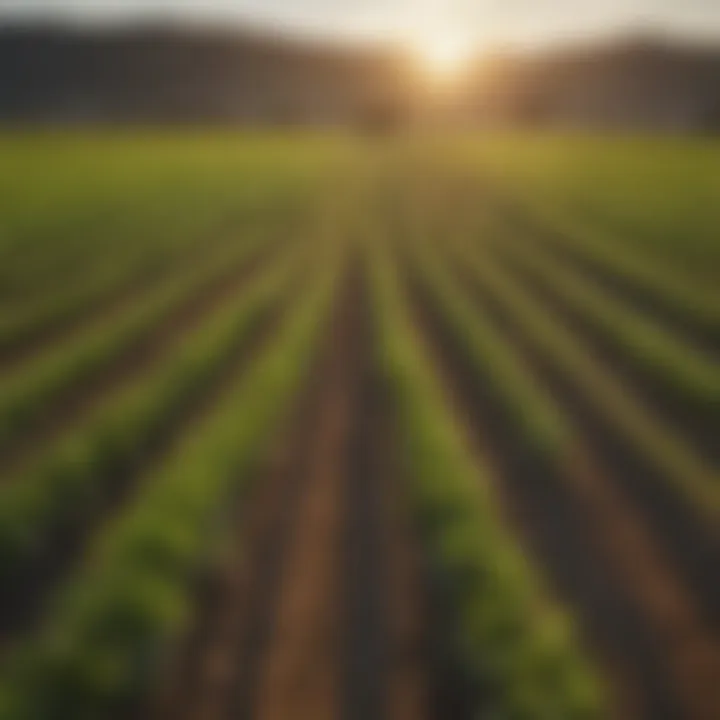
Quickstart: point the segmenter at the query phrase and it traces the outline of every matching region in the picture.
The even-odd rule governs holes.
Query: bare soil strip
[[[680,436],[687,440],[697,453],[712,462],[716,467],[720,467],[720,445],[717,441],[717,408],[694,406],[671,387],[633,365],[625,355],[605,337],[602,331],[592,325],[577,308],[563,302],[549,290],[545,284],[515,263],[509,260],[508,264],[512,269],[553,314],[580,339],[589,350],[618,376],[643,402],[657,416]]]
[[[221,276],[182,302],[152,333],[146,334],[125,348],[107,364],[84,376],[81,382],[69,385],[46,409],[33,428],[18,441],[0,453],[0,473],[7,478],[20,471],[24,463],[37,453],[38,447],[51,442],[85,417],[108,395],[141,374],[161,359],[170,346],[195,328],[248,282],[271,258],[276,248],[268,248],[230,268]]]
[[[52,319],[33,328],[29,328],[18,337],[12,345],[0,345],[0,373],[10,370],[57,343],[68,340],[101,319],[111,323],[124,310],[125,306],[139,294],[145,294],[155,283],[167,280],[167,274],[194,262],[197,255],[206,251],[205,243],[198,243],[196,247],[189,249],[185,257],[171,259],[168,267],[137,268],[136,272],[92,299],[92,301],[79,306],[72,312],[60,319]]]
[[[694,509],[660,477],[657,470],[638,453],[629,441],[617,432],[610,421],[598,414],[587,399],[574,391],[567,379],[555,368],[538,357],[536,363],[552,392],[562,399],[571,412],[582,435],[591,440],[595,456],[603,461],[608,479],[646,519],[652,527],[656,541],[673,566],[673,571],[682,578],[708,622],[716,631],[720,631],[720,574],[716,571],[720,564],[720,534],[717,529],[700,522]],[[698,422],[696,417],[690,424],[682,424],[683,429],[690,435]],[[630,382],[634,392],[642,390],[643,378],[637,378],[637,384]],[[711,425],[708,423],[703,430],[708,443]],[[615,372],[615,359],[609,357],[605,358]],[[683,414],[679,410],[678,417],[679,424]],[[649,400],[649,407],[657,407]]]
[[[0,594],[0,649],[20,638],[35,626],[52,598],[55,590],[83,558],[83,549],[89,545],[93,536],[100,531],[103,525],[132,501],[134,494],[144,479],[151,481],[153,471],[212,410],[227,385],[237,380],[271,336],[283,313],[285,302],[280,298],[276,305],[257,319],[248,337],[236,346],[214,379],[211,388],[200,396],[196,395],[168,426],[143,448],[138,450],[133,466],[114,477],[106,479],[107,493],[99,498],[92,514],[86,522],[78,523],[46,543],[47,551],[39,557],[37,562],[27,566],[15,580],[11,588],[3,588]]]
[[[518,530],[526,551],[533,560],[542,566],[554,592],[579,618],[590,650],[596,656],[614,691],[617,717],[635,720],[685,719],[681,701],[663,661],[665,649],[646,620],[645,612],[625,586],[623,578],[603,551],[602,543],[588,520],[585,504],[555,472],[548,462],[532,451],[518,434],[514,418],[509,417],[502,400],[474,369],[445,326],[430,300],[414,282],[409,282],[418,324],[428,341],[428,347],[460,417],[465,421],[479,453],[498,482],[497,491],[510,520]]]
[[[263,472],[238,521],[235,548],[212,592],[204,594],[193,632],[150,717],[166,720],[284,719],[362,718],[423,720],[427,706],[421,578],[412,531],[395,477],[388,473],[394,453],[373,368],[366,301],[359,275],[352,274],[339,298],[335,317],[314,375],[275,455],[276,463]]]
[[[383,496],[389,479],[384,472],[388,460],[381,452],[379,431],[382,420],[381,398],[372,363],[370,321],[367,305],[359,296],[354,303],[354,317],[348,319],[355,329],[349,348],[358,362],[351,400],[355,409],[345,452],[344,529],[343,587],[345,664],[343,682],[342,715],[346,720],[385,719],[387,715],[387,679],[390,662],[387,639],[390,629],[387,603],[388,565],[383,534]]]
[[[639,310],[656,320],[679,338],[685,340],[712,357],[720,358],[720,328],[691,317],[680,309],[661,302],[653,292],[633,283],[631,279],[618,275],[583,253],[581,248],[573,249],[571,244],[564,237],[558,241],[563,232],[548,226],[532,216],[531,211],[524,208],[522,202],[511,198],[502,199],[493,192],[492,211],[520,233],[544,244],[550,253],[573,263],[580,273],[602,286],[614,296],[624,300]]]
[[[155,274],[131,278],[129,282],[113,288],[101,297],[95,298],[93,303],[83,305],[62,319],[52,321],[26,331],[11,345],[0,346],[0,373],[9,371],[62,340],[67,340],[101,318],[106,318],[111,322],[138,293],[145,293],[158,278]]]
[[[629,602],[641,611],[651,643],[658,646],[660,671],[667,676],[682,709],[679,717],[710,719],[720,714],[720,648],[711,611],[712,601],[702,594],[698,597],[682,572],[670,561],[664,547],[664,538],[659,541],[643,512],[643,505],[629,502],[623,489],[628,470],[616,455],[605,453],[598,449],[598,440],[613,430],[588,424],[589,409],[582,406],[570,383],[556,369],[536,355],[513,324],[512,318],[503,313],[480,288],[474,287],[475,293],[485,310],[493,312],[512,340],[553,393],[571,412],[580,436],[586,439],[588,448],[578,447],[560,469],[556,480],[565,484],[563,492],[571,494],[597,550],[627,595]],[[713,574],[708,564],[705,577],[706,589],[712,581]],[[678,538],[678,529],[675,525],[673,537]]]
[[[258,658],[267,640],[278,599],[278,586],[285,564],[284,560],[295,532],[297,509],[303,497],[317,412],[315,408],[323,377],[323,368],[321,364],[316,370],[286,428],[265,465],[258,469],[259,479],[239,501],[234,514],[234,526],[223,553],[210,569],[197,594],[193,623],[146,714],[148,718],[171,720],[213,719],[231,716],[247,718],[248,704],[258,675]]]
[[[573,419],[579,435],[585,438],[595,458],[601,460],[607,482],[613,484],[615,492],[634,508],[638,521],[647,524],[660,553],[672,567],[672,571],[683,583],[694,604],[704,616],[710,630],[717,633],[720,628],[720,575],[716,572],[720,564],[720,532],[700,521],[694,508],[661,477],[658,471],[608,419],[597,411],[590,399],[576,390],[569,378],[550,361],[536,352],[510,314],[501,307],[470,278],[465,276],[466,285],[476,298],[504,329],[520,352],[530,360],[538,375],[556,398],[560,398]]]

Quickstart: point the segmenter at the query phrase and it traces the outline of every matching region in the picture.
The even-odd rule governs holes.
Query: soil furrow
[[[678,337],[712,357],[720,358],[720,328],[705,318],[693,317],[691,312],[659,297],[659,291],[644,287],[630,278],[616,272],[584,251],[580,246],[575,247],[565,231],[551,226],[540,218],[536,218],[533,212],[511,193],[498,191],[497,187],[485,182],[483,191],[487,199],[486,206],[488,212],[510,231],[532,239],[532,242],[541,243],[548,252],[573,265],[580,274],[584,274],[614,297],[621,299],[656,321]]]
[[[169,259],[161,267],[156,264],[148,268],[137,268],[135,273],[126,277],[123,281],[106,288],[104,292],[81,305],[60,319],[51,319],[37,326],[23,330],[12,344],[0,343],[0,373],[10,370],[62,341],[67,341],[98,321],[109,322],[123,312],[124,308],[140,294],[147,293],[158,282],[162,283],[176,271],[182,272],[183,268],[192,267],[199,257],[215,250],[223,236],[221,232],[215,231],[209,247],[207,240],[197,243],[185,251],[182,256]]]
[[[555,229],[536,219],[516,201],[503,201],[493,197],[492,211],[512,230],[543,244],[549,252],[574,265],[580,274],[584,274],[613,296],[623,300],[656,321],[678,337],[715,358],[720,357],[720,328],[690,314],[690,312],[661,299],[656,291],[644,288],[630,278],[620,275],[585,253],[580,247],[574,249],[561,230]]]
[[[217,372],[210,386],[201,394],[193,394],[168,425],[159,430],[143,447],[139,447],[132,463],[111,477],[97,480],[104,483],[106,493],[100,493],[92,510],[71,526],[65,525],[63,530],[44,544],[45,550],[20,570],[11,587],[4,588],[0,596],[0,648],[18,640],[35,626],[53,597],[54,591],[82,560],[84,547],[89,546],[92,537],[101,531],[102,526],[129,504],[144,480],[151,482],[153,471],[212,410],[227,385],[236,381],[271,337],[284,312],[287,298],[283,298],[256,318],[248,335],[234,347]]]
[[[563,373],[535,352],[510,315],[497,305],[487,293],[466,277],[466,282],[485,311],[493,316],[544,383],[571,413],[579,437],[586,440],[588,448],[577,447],[572,457],[566,457],[558,469],[558,479],[572,490],[596,543],[631,600],[640,610],[653,644],[657,645],[663,669],[682,708],[680,717],[713,718],[720,712],[720,696],[717,689],[720,678],[720,649],[715,632],[712,598],[702,594],[698,597],[666,553],[663,537],[659,543],[655,528],[648,525],[642,506],[629,502],[623,489],[628,469],[621,464],[617,455],[607,454],[598,449],[599,428],[587,421],[593,415]],[[703,579],[707,590],[714,581],[712,572],[708,572]],[[601,431],[605,436],[612,429],[605,427]]]
[[[717,630],[720,625],[720,578],[715,570],[720,564],[720,537],[717,530],[700,521],[695,509],[664,480],[650,460],[636,450],[631,439],[619,432],[610,419],[595,409],[591,398],[576,389],[571,379],[548,359],[535,351],[532,344],[517,326],[512,316],[470,278],[464,276],[468,289],[512,339],[519,352],[531,360],[538,375],[556,398],[560,398],[573,420],[579,436],[585,438],[595,458],[601,461],[606,478],[652,529],[653,538],[672,567],[672,573],[680,578],[711,629]]]
[[[717,409],[706,403],[704,407],[686,398],[673,386],[653,376],[635,363],[627,355],[632,349],[624,350],[618,346],[619,341],[613,341],[576,307],[563,301],[547,286],[546,282],[536,277],[527,269],[507,258],[507,263],[534,295],[540,298],[545,306],[591,351],[594,357],[610,368],[621,381],[633,389],[633,393],[658,417],[678,435],[687,440],[694,448],[697,453],[711,461],[716,466],[720,466],[720,445],[717,441]]]
[[[233,526],[225,552],[209,570],[197,594],[195,619],[145,716],[161,720],[212,720],[228,716],[247,717],[252,690],[257,681],[258,659],[267,640],[278,599],[278,586],[296,523],[297,509],[302,501],[312,436],[316,420],[315,406],[323,375],[323,365],[319,364],[289,421],[287,429],[278,440],[266,464],[258,469],[258,480],[240,500],[233,516]]]
[[[109,395],[118,390],[158,362],[174,344],[191,332],[233,295],[241,291],[244,285],[268,263],[277,248],[267,248],[225,271],[222,275],[206,285],[171,311],[158,327],[136,339],[110,360],[71,384],[49,402],[25,433],[9,446],[0,449],[0,471],[7,479],[22,471],[24,464],[36,455],[38,448],[50,443],[82,420]]]
[[[203,593],[193,630],[150,718],[204,720],[286,718],[389,718],[423,720],[427,703],[423,625],[425,621],[417,547],[396,478],[390,473],[394,451],[386,410],[373,366],[367,303],[360,274],[354,271],[346,282],[317,367],[270,468],[262,472],[238,519],[233,550],[221,569],[213,591]]]
[[[609,562],[587,520],[587,510],[547,460],[532,450],[518,432],[514,418],[510,417],[501,397],[477,372],[444,323],[432,301],[413,279],[408,284],[417,322],[428,342],[428,347],[460,417],[466,422],[479,454],[497,481],[497,490],[506,512],[519,533],[526,551],[543,568],[556,594],[582,619],[588,645],[596,656],[613,687],[618,717],[653,720],[683,718],[681,702],[672,689],[671,679],[662,661],[663,649],[646,620],[643,610],[627,590],[615,567]]]
[[[265,650],[250,716],[258,720],[283,719],[289,717],[323,720],[340,717],[342,703],[344,622],[343,593],[343,544],[345,517],[343,498],[346,487],[348,454],[352,444],[363,362],[362,332],[357,284],[355,278],[343,301],[331,333],[331,361],[325,373],[318,420],[315,430],[307,484],[293,543],[279,588],[280,599],[272,630]]]

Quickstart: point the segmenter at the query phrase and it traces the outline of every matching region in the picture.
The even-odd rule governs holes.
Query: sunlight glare
[[[462,74],[468,67],[474,54],[474,49],[471,44],[462,40],[458,37],[438,35],[434,37],[428,37],[414,42],[414,52],[427,72],[437,79],[444,80],[456,78]]]

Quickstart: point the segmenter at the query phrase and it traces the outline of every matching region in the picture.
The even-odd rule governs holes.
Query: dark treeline
[[[95,31],[62,28],[0,27],[0,119],[22,122],[217,122],[301,125],[398,122],[440,101],[422,90],[422,85],[401,53],[389,47],[320,43],[232,30],[141,28]],[[717,131],[720,126],[720,50],[637,38],[607,45],[522,55],[509,55],[482,63],[477,73],[452,99],[441,97],[455,109],[440,116],[452,118],[456,109],[464,121],[510,125],[588,127],[693,131]]]
[[[474,109],[489,120],[534,126],[591,127],[667,131],[720,132],[720,47],[685,45],[657,39],[637,37],[603,45],[556,50],[533,55],[498,58],[481,72],[481,79],[475,83],[472,92]]]
[[[0,116],[5,119],[55,122],[198,121],[305,124],[347,123],[362,114],[382,112],[406,99],[408,84],[401,58],[389,48],[334,45],[233,31],[148,28],[90,31],[50,28],[5,28],[0,30]]]

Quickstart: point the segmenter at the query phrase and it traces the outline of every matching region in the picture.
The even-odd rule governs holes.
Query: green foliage
[[[273,306],[277,307],[293,276],[294,255],[279,262],[187,338],[176,348],[171,365],[161,364],[116,399],[112,398],[69,436],[63,437],[20,477],[9,480],[0,490],[0,577],[5,582],[12,578],[13,573],[47,551],[47,543],[67,528],[87,519],[101,498],[106,497],[117,478],[131,469],[152,445],[154,440],[192,398],[202,394],[222,367]]]
[[[0,378],[0,449],[13,441],[33,426],[50,404],[70,388],[79,384],[110,363],[125,350],[150,338],[174,312],[188,302],[196,293],[218,281],[231,268],[248,262],[271,240],[261,237],[237,247],[231,246],[213,254],[201,265],[197,262],[152,289],[149,293],[135,296],[119,317],[108,323],[104,318],[78,337],[73,336],[23,365],[17,370]]]
[[[416,245],[414,266],[422,280],[432,294],[432,298],[457,340],[477,367],[479,377],[485,378],[509,406],[521,431],[541,453],[555,455],[573,441],[574,434],[568,421],[546,389],[540,385],[509,342],[484,313],[482,308],[470,300],[459,282],[443,265],[442,258],[428,249],[421,250]]]
[[[456,649],[482,693],[477,716],[534,720],[564,718],[568,720],[604,717],[601,687],[578,647],[567,618],[547,602],[536,579],[501,520],[484,473],[463,442],[463,434],[450,415],[435,376],[414,333],[389,262],[378,253],[372,264],[375,310],[379,334],[382,366],[393,396],[405,449],[404,456],[413,483],[414,501],[432,563],[449,590],[453,606]]]
[[[332,262],[243,380],[226,395],[221,407],[163,468],[137,504],[101,535],[84,569],[62,590],[45,629],[18,649],[3,672],[0,684],[0,717],[14,720],[93,719],[114,716],[148,687],[172,638],[180,631],[188,612],[192,581],[221,531],[217,520],[229,499],[250,480],[251,473],[307,372],[330,305],[336,274]]]
[[[714,522],[720,509],[720,495],[717,484],[717,473],[704,459],[698,456],[683,438],[672,431],[647,408],[633,397],[631,389],[617,379],[611,370],[595,359],[583,343],[526,289],[519,280],[485,250],[463,246],[456,249],[458,259],[469,267],[476,278],[491,295],[508,310],[526,335],[541,354],[557,365],[603,415],[609,418],[634,445],[659,471],[662,477],[696,508],[699,513]]]
[[[509,256],[519,266],[526,268],[539,277],[547,288],[576,311],[580,311],[612,343],[619,348],[625,358],[647,374],[655,377],[669,389],[674,389],[692,405],[720,413],[720,370],[712,360],[700,351],[678,338],[654,319],[633,308],[630,304],[614,297],[597,283],[574,272],[569,264],[544,252],[541,248],[524,246],[516,237],[503,232],[496,245],[500,254]]]

